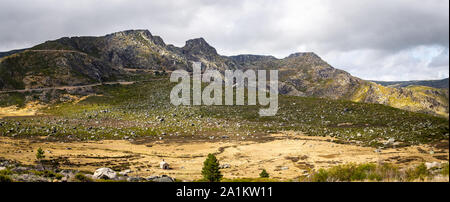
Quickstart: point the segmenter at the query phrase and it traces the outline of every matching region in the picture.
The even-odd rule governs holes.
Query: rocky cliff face
[[[82,52],[106,62],[110,63],[112,66],[120,68],[131,68],[144,69],[181,68],[186,66],[185,60],[174,55],[166,49],[166,45],[160,37],[154,36],[147,30],[129,30],[115,33],[100,37],[79,37],[63,38],[53,41],[49,41],[34,47],[32,49],[44,50],[53,49],[61,49],[76,50]]]
[[[192,70],[192,62],[200,60],[205,68],[217,69],[222,71],[228,69],[279,69],[279,89],[282,94],[301,96],[309,96],[336,99],[345,99],[362,102],[378,103],[404,109],[448,116],[448,90],[409,88],[390,88],[357,78],[344,71],[336,69],[324,61],[317,55],[313,53],[295,53],[283,59],[278,59],[272,56],[242,55],[228,57],[219,55],[216,49],[211,46],[202,38],[188,40],[184,47],[176,47],[172,45],[166,45],[161,37],[152,35],[148,30],[130,30],[99,37],[66,37],[38,45],[22,52],[3,54],[8,56],[0,58],[0,89],[15,89],[65,85],[75,85],[114,79],[124,74],[123,68],[161,70],[169,70],[181,69]]]

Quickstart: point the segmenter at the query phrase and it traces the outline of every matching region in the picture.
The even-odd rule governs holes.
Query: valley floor
[[[34,164],[36,151],[40,146],[44,151],[47,158],[58,161],[62,169],[71,169],[92,172],[101,167],[108,167],[118,171],[131,169],[130,177],[134,175],[143,177],[161,175],[167,175],[182,180],[189,181],[201,179],[201,171],[203,163],[208,153],[215,153],[222,166],[230,167],[221,170],[225,178],[257,178],[262,169],[266,169],[273,180],[288,181],[294,180],[306,174],[312,169],[316,170],[349,163],[391,163],[404,169],[425,162],[448,162],[449,157],[448,140],[441,141],[442,148],[434,148],[434,152],[430,146],[424,145],[384,149],[379,152],[374,151],[374,148],[354,145],[335,143],[332,137],[313,137],[294,132],[285,132],[277,134],[273,134],[265,141],[240,141],[236,139],[214,140],[147,140],[142,141],[113,140],[66,142],[47,141],[43,138],[38,137],[23,139],[4,137],[0,137],[0,157],[17,161],[24,164]],[[159,162],[163,159],[170,164],[171,170],[163,170],[159,168]],[[447,177],[444,181],[448,181]]]

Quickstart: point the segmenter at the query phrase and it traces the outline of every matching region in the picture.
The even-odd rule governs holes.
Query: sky
[[[314,52],[335,68],[346,70],[353,75],[364,79],[389,81],[404,80],[440,79],[449,77],[449,0],[444,0],[145,0],[0,0],[0,51],[30,47],[48,40],[52,40],[67,36],[99,36],[114,32],[132,29],[148,29],[151,33],[162,37],[166,43],[183,47],[187,39],[202,37],[222,55],[252,54],[273,55],[281,59],[295,52]]]

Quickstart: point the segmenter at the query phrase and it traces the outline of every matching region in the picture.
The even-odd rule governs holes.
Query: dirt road
[[[39,91],[48,90],[56,90],[54,89],[61,90],[68,90],[80,88],[91,87],[103,85],[113,85],[117,84],[126,85],[134,84],[135,82],[136,81],[131,81],[127,82],[123,81],[121,82],[107,82],[91,84],[86,85],[74,86],[64,86],[50,87],[42,88],[28,89],[12,90],[0,91],[0,93],[5,93],[18,92],[22,93],[27,92]]]

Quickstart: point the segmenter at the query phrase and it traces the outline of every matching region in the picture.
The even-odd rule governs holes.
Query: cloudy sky
[[[159,35],[168,43],[182,47],[187,39],[203,37],[223,55],[248,54],[258,54],[273,55],[279,58],[285,57],[294,52],[315,52],[334,67],[343,69],[362,79],[389,80],[439,79],[449,77],[449,0],[443,0],[150,0],[144,1],[128,0],[0,0],[0,51],[29,47],[48,40],[68,36],[100,35],[128,29],[148,29],[155,35]]]

